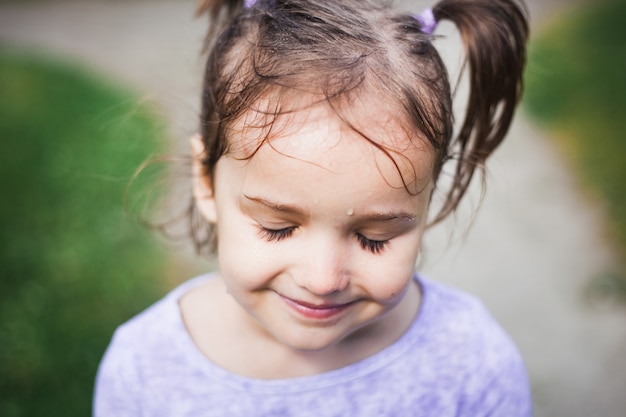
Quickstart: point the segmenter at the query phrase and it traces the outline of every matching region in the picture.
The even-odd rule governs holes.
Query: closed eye
[[[389,240],[375,240],[369,239],[362,235],[357,233],[357,238],[362,249],[369,251],[374,254],[379,254],[385,249],[387,244],[388,244]]]
[[[291,226],[286,228],[278,229],[270,229],[263,227],[259,227],[259,232],[262,238],[269,242],[275,241],[278,242],[282,240],[291,236],[295,230],[297,226]]]

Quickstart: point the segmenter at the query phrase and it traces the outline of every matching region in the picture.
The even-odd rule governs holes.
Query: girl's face
[[[398,326],[398,317],[388,313],[395,310],[416,312],[416,308],[399,308],[405,303],[415,303],[415,298],[405,297],[410,286],[424,228],[431,191],[433,157],[429,147],[416,137],[410,138],[389,114],[371,105],[376,111],[362,112],[356,128],[378,142],[399,152],[393,154],[396,164],[356,132],[344,125],[326,105],[317,105],[288,117],[279,118],[268,143],[263,144],[251,159],[244,159],[263,135],[259,129],[243,129],[233,145],[236,150],[219,160],[215,171],[213,196],[198,203],[207,220],[217,223],[219,274],[229,293],[243,309],[246,325],[253,332],[298,350],[319,350],[349,342],[351,335],[375,337],[377,326]],[[413,193],[408,193],[403,184],[398,168]]]

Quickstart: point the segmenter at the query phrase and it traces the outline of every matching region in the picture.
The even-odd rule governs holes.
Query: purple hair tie
[[[244,8],[248,9],[254,6],[257,0],[245,0],[244,3]]]
[[[434,15],[432,8],[426,8],[421,13],[412,15],[420,24],[420,28],[423,33],[429,34],[433,34],[437,26],[437,21]]]

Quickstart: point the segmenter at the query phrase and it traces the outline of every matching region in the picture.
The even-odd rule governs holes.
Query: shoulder
[[[442,338],[448,341],[447,345],[452,346],[476,349],[486,348],[485,344],[498,341],[503,342],[510,339],[494,319],[481,301],[474,296],[449,286],[426,279],[420,278],[419,280],[422,290],[422,304],[418,319],[418,323],[422,331],[427,331],[430,337]]]
[[[161,375],[167,375],[166,369],[176,366],[185,360],[185,345],[180,340],[186,336],[185,328],[178,307],[178,299],[188,291],[206,281],[209,276],[201,276],[186,282],[157,302],[119,327],[115,332],[99,366],[95,389],[94,410],[96,416],[113,415],[133,415],[133,404],[140,404],[146,384],[158,383]]]
[[[505,343],[514,346],[510,338],[479,299],[472,295],[452,287],[425,279],[420,279],[423,295],[422,309],[418,318],[420,325],[428,328],[434,332],[446,335],[452,340],[456,340],[474,348],[486,348],[493,343]]]
[[[459,405],[466,415],[527,416],[531,415],[531,402],[528,378],[522,358],[514,342],[492,316],[480,300],[471,295],[439,283],[423,280],[422,284],[424,295],[423,313],[420,319],[435,342],[428,345],[435,350],[434,356],[442,356],[449,370],[459,377]]]
[[[154,345],[159,345],[175,331],[180,330],[183,325],[179,307],[179,301],[183,295],[210,279],[210,275],[202,275],[185,282],[174,289],[164,297],[125,323],[118,327],[114,334],[109,349],[110,351],[112,347],[133,346],[140,346],[145,349]]]

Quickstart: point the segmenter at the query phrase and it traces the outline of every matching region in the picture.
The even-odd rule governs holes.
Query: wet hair
[[[286,104],[305,91],[323,98],[343,120],[342,105],[360,94],[378,94],[388,106],[399,109],[404,127],[429,143],[434,153],[433,177],[436,181],[446,161],[455,160],[451,186],[445,191],[443,203],[431,223],[437,223],[454,211],[465,194],[477,169],[482,172],[486,160],[502,141],[511,123],[515,108],[521,96],[528,30],[525,7],[514,0],[442,0],[431,9],[436,20],[454,22],[465,46],[470,91],[466,113],[457,133],[453,132],[452,96],[447,70],[432,43],[434,38],[412,14],[393,9],[389,4],[366,0],[258,0],[250,7],[244,7],[244,0],[202,0],[198,8],[199,13],[208,13],[211,26],[206,41],[208,56],[203,84],[200,131],[205,151],[201,161],[203,172],[212,180],[217,161],[230,152],[229,129],[264,98],[275,100],[271,108],[263,109],[271,124],[276,118],[294,110]],[[214,225],[204,225],[196,212],[191,218],[191,230],[197,250],[215,252],[216,240]],[[359,132],[367,140],[390,157],[398,169],[393,150]],[[402,178],[408,193],[407,180]]]

